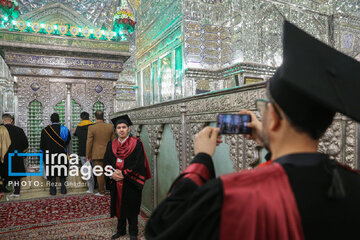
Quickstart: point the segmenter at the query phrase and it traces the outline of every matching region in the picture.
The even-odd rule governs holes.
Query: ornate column
[[[187,130],[186,126],[186,117],[185,119],[186,111],[186,106],[183,102],[180,107],[181,117],[181,121],[182,139],[182,148],[181,146],[182,158],[181,157],[182,167],[184,167],[180,170],[184,171],[186,167],[186,161],[187,157],[186,150],[186,134]]]
[[[159,149],[162,136],[163,129],[163,125],[158,124],[156,125],[149,125],[145,126],[147,133],[148,131],[149,141],[150,147],[153,159],[153,169],[152,173],[153,179],[153,199],[152,197],[153,207],[156,208],[157,207],[158,199],[158,180],[157,175],[158,177],[157,169],[157,165]]]

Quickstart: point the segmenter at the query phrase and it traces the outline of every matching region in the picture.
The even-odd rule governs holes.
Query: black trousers
[[[129,232],[130,236],[137,236],[138,234],[138,216],[136,215],[137,216],[125,217],[120,217],[120,219],[118,219],[117,232],[121,234],[126,234],[126,220],[128,221],[129,227]]]
[[[56,194],[56,177],[50,177],[50,194]],[[61,192],[66,191],[66,185],[65,187],[66,177],[58,177],[60,178],[61,186]]]
[[[20,186],[21,188],[20,183],[20,178],[16,178],[13,180],[14,186],[14,194],[20,194]]]

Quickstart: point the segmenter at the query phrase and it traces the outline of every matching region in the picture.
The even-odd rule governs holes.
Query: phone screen
[[[220,113],[222,114],[218,114],[217,121],[217,127],[220,128],[220,134],[250,134],[251,132],[251,128],[247,127],[247,123],[252,121],[251,120],[251,116],[248,114],[224,114]]]

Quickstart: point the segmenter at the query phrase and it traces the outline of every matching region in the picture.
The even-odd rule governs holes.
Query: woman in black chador
[[[111,237],[115,239],[126,234],[126,220],[128,221],[129,227],[130,239],[137,239],[138,231],[138,216],[140,212],[142,189],[146,180],[151,177],[150,169],[142,141],[138,138],[129,136],[130,131],[131,121],[127,115],[112,119],[118,137],[108,143],[104,159],[104,164],[105,170],[111,166],[113,172],[110,178],[111,204],[111,217],[115,216],[118,218],[117,233]]]

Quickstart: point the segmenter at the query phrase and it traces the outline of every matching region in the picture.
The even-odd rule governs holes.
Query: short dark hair
[[[289,121],[292,126],[299,132],[303,132],[309,135],[312,139],[317,140],[319,140],[324,134],[330,125],[332,124],[334,116],[335,116],[335,112],[322,109],[319,109],[318,112],[319,113],[321,117],[320,118],[316,118],[314,117],[313,121],[307,120],[309,121],[303,121],[301,122],[291,118],[285,114],[286,117]]]
[[[323,136],[327,129],[331,124],[334,118],[335,112],[324,107],[314,101],[305,99],[304,101],[308,101],[305,103],[310,106],[307,113],[303,116],[303,119],[297,119],[299,118],[289,116],[281,107],[272,97],[269,90],[266,93],[268,98],[273,103],[275,110],[278,105],[281,108],[286,118],[294,129],[298,132],[305,133],[310,136],[314,140],[319,140]],[[294,101],[294,109],[299,102]],[[311,101],[312,105],[309,104]],[[274,105],[277,104],[277,106]]]
[[[50,118],[51,122],[54,123],[59,123],[60,122],[60,118],[58,113],[53,113]]]
[[[10,114],[6,113],[2,115],[2,120],[8,119],[6,120],[12,120],[13,118]]]
[[[100,120],[104,120],[104,115],[103,111],[99,110],[98,109],[95,113],[95,115],[96,119]]]
[[[80,114],[80,118],[83,120],[89,120],[89,113],[85,112],[83,112]]]

